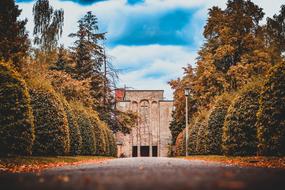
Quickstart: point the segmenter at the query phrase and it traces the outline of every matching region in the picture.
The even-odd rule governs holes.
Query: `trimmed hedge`
[[[233,102],[230,106],[227,113],[224,124],[223,131],[223,142],[222,146],[224,154],[237,156],[238,155],[242,156],[251,155],[255,155],[257,150],[257,131],[255,126],[257,119],[256,114],[258,110],[259,106],[258,101],[260,90],[260,83],[251,83],[242,89],[239,96],[233,100]]]
[[[105,147],[104,148],[105,150],[104,155],[106,156],[110,155],[110,143],[108,135],[107,128],[105,126],[101,126],[103,130],[104,137],[105,143]]]
[[[227,114],[228,107],[230,106],[231,102],[232,95],[226,94],[224,94],[216,99],[215,103],[213,107],[210,111],[207,127],[206,129],[207,133],[206,137],[207,145],[207,149],[209,154],[213,154],[218,155],[222,154],[222,138],[224,121]]]
[[[175,148],[175,156],[185,156],[185,128],[183,131],[179,133],[176,139]]]
[[[109,128],[108,131],[108,135],[110,144],[109,142],[110,149],[109,147],[110,151],[110,156],[116,157],[117,155],[117,146],[115,137],[113,133]]]
[[[198,120],[197,118],[191,122],[189,126],[189,132],[188,149],[189,155],[194,155],[198,154],[197,149],[197,143],[199,127],[200,127],[198,123],[197,124]]]
[[[101,122],[99,118],[98,113],[93,110],[89,109],[88,108],[88,112],[89,118],[93,126],[93,130],[95,137],[95,142],[96,150],[95,154],[98,155],[102,156],[106,154],[106,142],[104,133],[102,127],[100,126],[100,122]]]
[[[71,104],[72,108],[75,113],[79,127],[81,132],[82,138],[83,143],[82,146],[81,154],[87,155],[110,156],[116,156],[117,154],[117,149],[115,140],[112,132],[107,126],[104,122],[99,119],[98,113],[90,108],[85,107],[79,103],[75,102],[74,102],[72,103]]]
[[[208,120],[208,115],[209,115],[207,110],[202,110],[204,111],[200,112],[195,123],[196,127],[193,128],[199,131],[197,131],[196,149],[196,154],[200,154],[205,155],[209,153],[208,148],[207,136],[208,134],[207,128]]]
[[[0,62],[0,151],[0,155],[31,155],[32,151],[32,146],[34,139],[34,120],[31,106],[30,105],[30,96],[25,82],[21,79],[20,75],[16,72],[9,66]]]
[[[96,155],[96,144],[94,130],[93,124],[91,120],[90,121],[90,116],[86,108],[79,103],[72,103],[71,106],[76,117],[79,127],[82,139],[82,143],[81,152],[82,155]]]
[[[61,100],[63,104],[64,110],[66,114],[68,123],[69,130],[70,148],[70,154],[73,155],[80,155],[81,151],[82,141],[82,139],[79,127],[77,121],[77,120],[72,109],[67,101],[62,96]]]
[[[259,144],[258,143],[259,153],[263,155],[285,155],[285,62],[283,62],[278,65],[272,68],[263,88],[261,95],[259,100],[260,106],[257,116],[257,124]]]
[[[35,132],[36,136],[35,138],[35,142],[33,146],[33,155],[64,155],[68,154],[70,146],[68,125],[67,118],[63,105],[58,95],[51,89],[47,87],[42,86],[34,87],[30,87],[31,103],[34,113],[35,121]]]

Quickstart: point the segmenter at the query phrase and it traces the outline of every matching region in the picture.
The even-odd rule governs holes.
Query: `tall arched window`
[[[140,120],[139,124],[140,128],[141,143],[144,144],[149,144],[149,137],[150,129],[149,131],[150,115],[150,106],[148,100],[142,100],[140,103],[140,110],[139,114]]]

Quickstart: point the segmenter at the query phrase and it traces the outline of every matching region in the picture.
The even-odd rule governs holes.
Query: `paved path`
[[[32,190],[39,189],[54,189],[58,190],[63,189],[83,189],[102,190],[106,189],[117,190],[140,190],[144,189],[183,190],[189,189],[193,190],[216,189],[231,189],[268,190],[272,189],[277,190],[285,190],[285,170],[273,169],[251,168],[245,168],[201,161],[191,161],[174,158],[127,158],[123,159],[115,159],[99,164],[83,164],[79,166],[64,167],[46,170],[39,174],[0,174],[0,190],[24,189]]]

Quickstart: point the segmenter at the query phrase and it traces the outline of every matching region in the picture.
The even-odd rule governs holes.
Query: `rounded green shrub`
[[[0,151],[0,155],[30,155],[32,152],[32,147],[34,139],[34,120],[32,110],[30,103],[30,96],[25,82],[21,78],[19,74],[14,71],[11,67],[5,64],[0,63]]]
[[[95,142],[96,150],[95,154],[99,156],[101,156],[105,155],[106,151],[106,144],[104,132],[101,126],[101,122],[99,118],[98,113],[93,110],[89,109],[88,112],[89,118],[92,124],[93,128],[93,132],[95,136]]]
[[[70,146],[68,124],[67,117],[65,112],[64,107],[59,97],[51,87],[38,84],[38,86],[34,85],[30,87],[31,103],[33,110],[35,121],[35,142],[33,146],[33,155],[64,155],[68,154]]]
[[[105,151],[104,155],[106,156],[110,155],[110,145],[109,136],[107,130],[108,129],[104,126],[101,126],[103,130],[104,137],[105,143],[105,148],[104,146]]]
[[[175,148],[175,156],[185,156],[185,128],[183,131],[179,133],[176,139]]]
[[[198,120],[195,116],[195,118],[189,125],[189,132],[188,149],[189,155],[194,155],[198,154],[197,149],[197,143],[199,128],[200,126],[198,122]]]
[[[285,62],[284,62],[272,68],[263,88],[261,94],[259,101],[260,105],[259,110],[257,116],[257,122],[258,138],[259,142],[258,146],[260,154],[265,155],[285,155]]]
[[[72,109],[67,101],[62,96],[61,100],[63,104],[64,110],[66,114],[68,123],[69,130],[70,148],[70,154],[73,155],[80,155],[81,148],[82,144],[82,138],[80,132],[79,126],[78,125],[77,120]]]
[[[225,120],[223,130],[222,146],[224,154],[237,156],[238,155],[244,156],[247,155],[255,155],[257,150],[257,131],[255,126],[257,119],[256,114],[258,110],[259,106],[258,101],[260,90],[260,84],[256,82],[257,83],[252,83],[244,87],[239,94],[239,96],[234,99],[232,103],[229,107]]]
[[[90,121],[90,115],[88,109],[79,103],[72,103],[71,105],[74,113],[76,117],[82,139],[81,154],[84,155],[96,155],[96,142],[95,137],[93,124],[91,119]]]
[[[116,157],[117,155],[117,146],[115,137],[113,133],[109,128],[108,131],[110,145],[110,149],[109,147],[110,151],[110,156]]]
[[[207,146],[207,150],[209,154],[219,155],[222,154],[222,137],[224,121],[227,113],[228,107],[230,106],[233,95],[227,94],[225,94],[217,98],[212,109],[210,110],[207,127],[206,129],[207,133],[206,138]]]
[[[196,146],[196,154],[198,154],[205,155],[209,153],[208,149],[207,135],[208,131],[207,133],[208,114],[208,112],[206,111],[204,111],[199,114],[197,122],[194,124],[198,126],[195,127],[195,129],[198,129],[197,135]]]

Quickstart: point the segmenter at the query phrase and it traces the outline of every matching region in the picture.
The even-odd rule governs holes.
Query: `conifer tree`
[[[28,35],[26,31],[25,26],[28,20],[20,20],[17,18],[21,15],[21,10],[19,9],[14,0],[1,0],[0,3],[0,60],[7,61],[11,60],[13,64],[16,68],[20,68],[23,58],[26,56],[29,49],[29,45]]]
[[[99,44],[100,41],[105,40],[105,33],[99,33],[98,30],[99,30],[97,17],[91,12],[87,12],[85,16],[78,21],[78,31],[69,35],[71,37],[76,39],[72,48],[74,58],[76,63],[75,70],[75,78],[81,80],[94,77],[96,75],[101,74],[102,70],[103,61],[104,59],[103,46]]]
[[[62,45],[58,48],[57,53],[57,58],[53,66],[50,67],[51,70],[63,71],[71,74],[73,73],[72,60],[70,59],[70,55],[69,51],[65,49],[63,45]]]

